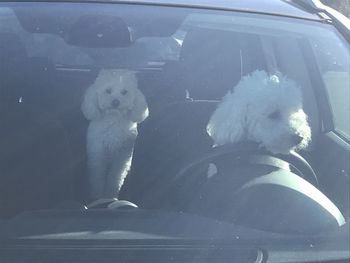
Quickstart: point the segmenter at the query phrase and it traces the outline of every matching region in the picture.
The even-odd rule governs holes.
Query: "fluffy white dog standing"
[[[288,154],[290,151],[305,148],[311,139],[311,130],[307,121],[307,117],[302,108],[302,95],[300,90],[294,82],[285,77],[280,78],[275,75],[270,76],[265,71],[256,71],[251,74],[243,78],[233,91],[224,96],[218,107],[211,117],[207,126],[207,131],[214,141],[215,146],[247,140],[255,141],[272,153]]]
[[[94,200],[101,198],[109,198],[118,197],[119,191],[130,168],[133,151],[134,142],[137,135],[137,124],[146,119],[148,115],[148,107],[144,96],[138,88],[137,80],[135,72],[123,69],[117,70],[102,70],[95,81],[86,91],[82,105],[82,111],[85,116],[90,122],[87,133],[88,176],[90,197]]]

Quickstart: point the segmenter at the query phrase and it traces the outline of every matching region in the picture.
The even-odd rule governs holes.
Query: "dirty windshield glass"
[[[349,212],[348,156],[349,116],[349,45],[331,25],[315,21],[259,14],[188,8],[117,4],[23,3],[0,4],[0,218],[7,219],[29,212],[51,209],[94,209],[120,206],[117,199],[127,201],[129,206],[192,215],[274,231],[305,231],[301,226],[285,219],[291,214],[320,219],[325,215],[335,218],[334,223],[342,225]],[[275,209],[273,213],[258,209],[267,207]],[[305,203],[316,209],[301,209]],[[328,229],[322,225],[316,230],[321,231]],[[268,222],[281,222],[271,227]],[[264,222],[260,215],[268,216]]]

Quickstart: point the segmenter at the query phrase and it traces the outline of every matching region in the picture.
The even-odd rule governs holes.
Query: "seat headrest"
[[[32,57],[34,58],[23,57],[22,58],[10,59],[0,65],[0,102],[13,104],[14,103],[24,102],[37,103],[40,101],[49,102],[54,95],[52,92],[51,86],[54,68],[53,62],[49,58]]]
[[[241,62],[240,57],[241,51],[240,44],[235,35],[225,31],[204,29],[196,29],[188,32],[184,40],[180,56],[181,62],[185,71],[184,77],[184,82],[182,83],[189,92],[191,97],[195,99],[219,99],[240,80],[241,72]]]
[[[249,34],[223,30],[198,28],[188,32],[183,42],[180,58],[182,63],[184,80],[182,84],[189,92],[191,97],[195,99],[213,100],[220,99],[240,81],[241,77],[257,69],[264,69],[264,58],[259,39],[257,36]]]
[[[54,83],[53,77],[54,75],[54,65],[52,61],[48,58],[40,57],[31,57],[26,60],[24,64],[19,65],[25,73],[27,79],[27,83],[21,94],[25,103],[40,104],[40,105],[49,104],[54,100],[55,96],[53,87]]]
[[[180,57],[183,60],[191,60],[199,58],[207,58],[211,56],[215,56],[220,55],[228,51],[239,52],[239,40],[237,40],[236,34],[230,32],[219,30],[198,28],[188,31],[183,42]],[[231,52],[230,53],[225,55],[229,55]]]
[[[0,32],[0,59],[2,60],[7,59],[18,58],[22,58],[27,56],[27,53],[24,45],[20,38],[16,34],[7,32]]]

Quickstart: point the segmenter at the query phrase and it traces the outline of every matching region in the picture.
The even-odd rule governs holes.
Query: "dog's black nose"
[[[302,142],[303,138],[302,136],[298,135],[294,135],[292,138],[292,139],[295,144],[296,145],[297,145]]]
[[[112,102],[112,106],[115,108],[116,108],[120,105],[120,101],[118,99],[114,99]]]

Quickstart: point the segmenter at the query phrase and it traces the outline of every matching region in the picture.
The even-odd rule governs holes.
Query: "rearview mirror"
[[[131,35],[129,30],[125,22],[120,18],[115,16],[101,15],[84,15],[79,18],[71,27],[67,35],[65,40],[68,44],[82,47],[97,48],[111,48],[126,47],[131,45]]]

